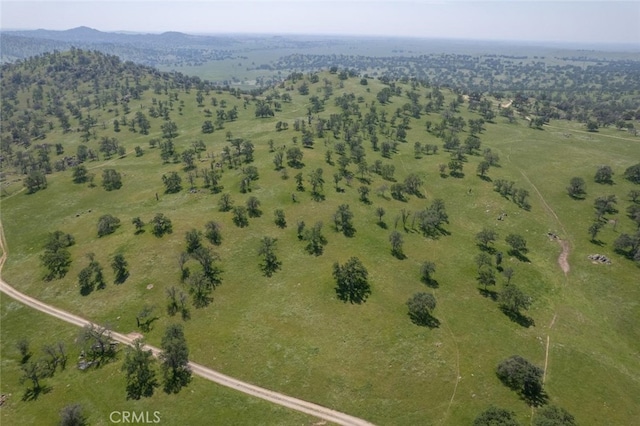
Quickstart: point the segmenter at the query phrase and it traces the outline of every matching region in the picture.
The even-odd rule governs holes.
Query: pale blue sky
[[[441,38],[495,40],[599,43],[629,43],[640,44],[640,0],[629,1],[471,0],[249,0],[212,0],[164,2],[148,0],[126,1],[68,1],[42,0],[0,1],[1,29],[35,29],[40,28],[62,30],[84,25],[104,31],[128,31],[151,32],[176,31],[191,33],[261,33],[402,36]]]

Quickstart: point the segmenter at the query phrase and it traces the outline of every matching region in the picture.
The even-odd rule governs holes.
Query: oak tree
[[[426,326],[431,328],[439,326],[439,322],[432,314],[436,306],[436,299],[432,294],[421,292],[417,292],[406,302],[408,309],[408,314],[414,324],[422,326]]]
[[[344,302],[347,302],[359,304],[365,302],[367,298],[371,293],[371,289],[368,280],[368,271],[357,257],[350,257],[344,265],[340,265],[337,261],[333,266],[333,276],[336,281],[336,291],[338,298]]]
[[[179,324],[170,324],[167,328],[161,342],[161,347],[162,351],[159,357],[161,361],[161,368],[163,375],[163,385],[165,393],[178,393],[182,387],[186,386],[191,380],[191,370],[188,364],[189,352],[184,334],[183,327]]]
[[[126,391],[127,399],[133,399],[137,400],[143,397],[152,397],[154,390],[159,384],[156,378],[156,373],[154,369],[155,360],[151,350],[145,350],[141,339],[135,339],[133,347],[127,348],[122,368],[126,375]]]

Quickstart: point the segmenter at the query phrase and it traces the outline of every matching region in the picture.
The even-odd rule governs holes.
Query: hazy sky
[[[1,29],[35,29],[39,28],[63,30],[79,26],[87,26],[104,31],[128,31],[151,32],[176,31],[191,33],[263,33],[403,36],[465,39],[574,42],[629,43],[640,44],[640,0],[626,1],[472,0],[246,0],[155,1],[149,0],[125,1],[108,0],[96,1],[87,0],[79,1],[32,0],[8,1],[0,0]]]

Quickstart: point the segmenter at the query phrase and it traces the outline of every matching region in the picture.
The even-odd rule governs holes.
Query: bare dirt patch
[[[568,241],[558,239],[558,241],[562,247],[562,251],[558,258],[558,263],[566,276],[570,272],[570,267],[568,261],[568,257],[570,250],[570,246]]]
[[[145,338],[144,337],[141,333],[136,332],[132,332],[128,334],[127,333],[127,337],[133,340]]]

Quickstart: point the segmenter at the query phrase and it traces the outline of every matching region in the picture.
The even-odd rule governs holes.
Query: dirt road
[[[328,421],[341,425],[350,426],[363,426],[372,424],[362,419],[321,406],[247,383],[221,373],[194,362],[190,362],[189,365],[193,373],[206,379],[249,395]],[[32,308],[82,328],[89,324],[97,325],[85,319],[37,300],[18,291],[3,280],[1,273],[8,254],[8,250],[5,240],[3,228],[0,221],[0,248],[2,252],[0,259],[0,291],[12,298]],[[112,339],[128,345],[133,345],[134,337],[115,332],[111,332]],[[160,354],[160,349],[146,344],[145,349],[151,350],[156,357]]]

